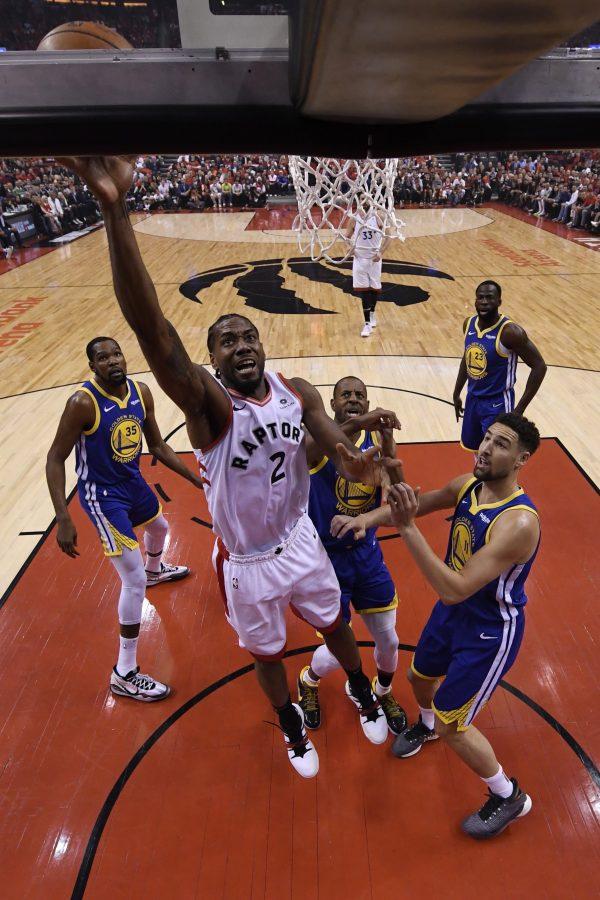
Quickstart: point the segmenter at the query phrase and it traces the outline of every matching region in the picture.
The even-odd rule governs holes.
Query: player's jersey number
[[[282,469],[285,458],[285,452],[279,451],[270,456],[269,459],[275,464],[271,474],[271,484],[275,484],[286,477],[286,473]]]

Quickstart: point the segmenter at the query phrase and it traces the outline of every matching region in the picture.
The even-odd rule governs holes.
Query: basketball
[[[68,22],[56,27],[43,37],[36,50],[51,51],[96,49],[103,50],[122,50],[133,49],[132,45],[116,31],[102,23],[90,21]]]

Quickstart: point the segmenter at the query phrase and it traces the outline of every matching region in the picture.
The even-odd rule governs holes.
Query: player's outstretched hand
[[[336,448],[340,458],[341,468],[341,474],[350,481],[373,485],[379,485],[388,481],[383,473],[402,465],[402,461],[381,456],[381,448],[376,445],[363,452],[349,449],[343,443],[337,443]]]
[[[135,157],[121,156],[98,156],[94,157],[65,157],[57,158],[57,162],[72,170],[84,180],[101,204],[109,205],[116,204],[124,197],[131,186],[133,175]]]
[[[369,430],[378,430],[382,431],[386,430],[401,429],[401,424],[394,412],[378,407],[356,417],[353,421],[360,429]]]
[[[80,555],[76,548],[77,542],[77,533],[74,524],[70,518],[68,519],[59,521],[57,532],[57,542],[61,550],[70,557],[74,558]]]
[[[420,486],[414,489],[408,484],[402,482],[391,486],[388,495],[388,503],[390,507],[393,524],[397,527],[400,532],[412,524],[418,511],[419,503]]]
[[[355,517],[342,515],[337,515],[332,519],[330,527],[330,532],[333,537],[340,539],[351,533],[356,541],[360,540],[366,536],[366,530],[363,516],[359,514]]]

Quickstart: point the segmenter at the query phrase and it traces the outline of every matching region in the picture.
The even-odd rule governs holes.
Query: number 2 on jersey
[[[281,471],[285,458],[285,452],[279,451],[269,457],[270,460],[275,463],[271,476],[271,484],[274,484],[286,477],[285,471]]]

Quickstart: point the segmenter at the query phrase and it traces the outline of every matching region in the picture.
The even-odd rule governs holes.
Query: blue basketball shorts
[[[474,452],[477,451],[488,428],[500,414],[514,410],[514,391],[510,390],[488,397],[474,397],[467,394],[462,422],[461,443],[464,449]]]
[[[399,603],[393,581],[384,560],[378,541],[374,537],[357,544],[348,549],[325,546],[340,585],[343,618],[348,623],[351,618],[351,605],[359,614],[367,614],[395,609]]]
[[[447,724],[456,722],[459,731],[466,730],[483,707],[489,700],[501,679],[514,663],[523,637],[525,618],[523,609],[506,604],[503,613],[499,609],[498,619],[478,615],[463,604],[447,606],[438,601],[433,610],[416,647],[411,667],[417,677],[427,680],[444,679],[434,695],[433,708],[440,719]]]
[[[104,550],[104,554],[109,557],[122,555],[123,547],[134,551],[139,545],[134,531],[135,527],[147,524],[157,518],[163,512],[158,499],[146,482],[140,477],[108,485],[103,485],[87,481],[79,481],[78,492],[81,505],[97,529]]]

